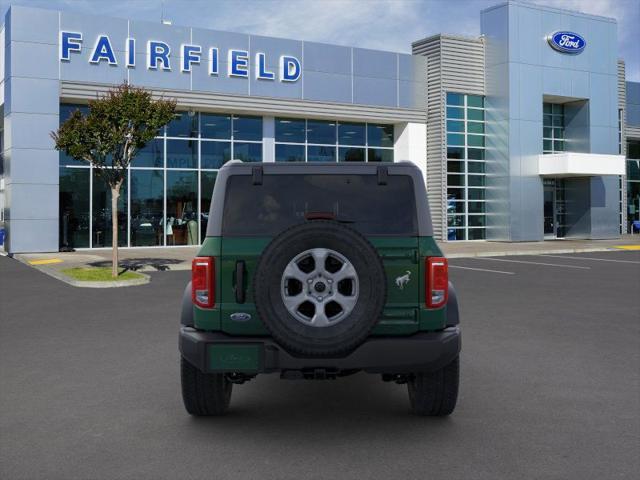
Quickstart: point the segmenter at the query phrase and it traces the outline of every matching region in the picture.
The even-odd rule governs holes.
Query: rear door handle
[[[236,281],[235,290],[235,297],[236,303],[242,304],[245,303],[245,283],[244,279],[245,275],[245,261],[236,261],[235,277]]]

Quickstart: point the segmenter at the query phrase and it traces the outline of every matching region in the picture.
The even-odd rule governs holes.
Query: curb
[[[147,272],[182,271],[190,271],[192,267],[190,263],[183,262],[178,264],[168,265],[165,270],[160,270],[151,266],[145,266],[134,271],[138,273]]]
[[[63,274],[58,272],[59,271],[44,269],[36,269],[56,279],[75,287],[86,288],[113,288],[135,286],[143,285],[150,283],[150,276],[140,272],[136,272],[143,276],[143,278],[138,279],[115,281],[81,281],[72,279]]]
[[[54,269],[48,268],[39,268],[29,263],[24,259],[14,256],[12,258],[29,267],[69,285],[81,288],[113,288],[135,286],[144,285],[150,283],[151,277],[143,272],[136,272],[143,276],[143,278],[138,279],[115,281],[80,281],[72,279]]]
[[[448,258],[462,258],[485,257],[508,256],[536,255],[555,254],[587,253],[610,251],[620,251],[613,247],[596,247],[594,248],[577,248],[559,249],[537,250],[536,251],[528,250],[501,251],[487,252],[480,252],[458,253],[444,254]]]

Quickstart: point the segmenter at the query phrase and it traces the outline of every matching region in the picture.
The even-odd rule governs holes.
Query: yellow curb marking
[[[615,246],[614,248],[626,250],[640,250],[640,245],[626,245],[622,246]]]
[[[52,264],[63,263],[63,261],[59,259],[44,259],[40,260],[37,260],[29,261],[29,264],[34,265],[43,265]]]

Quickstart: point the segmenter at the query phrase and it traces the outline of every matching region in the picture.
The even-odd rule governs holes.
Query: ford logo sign
[[[574,54],[578,54],[582,52],[586,46],[586,42],[583,37],[573,32],[565,31],[557,31],[547,37],[547,41],[552,48],[563,53]]]
[[[230,315],[230,319],[233,321],[238,322],[245,322],[251,320],[252,316],[248,313],[242,312],[235,312]]]

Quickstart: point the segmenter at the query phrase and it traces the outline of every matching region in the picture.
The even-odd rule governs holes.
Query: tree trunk
[[[111,204],[112,224],[112,278],[118,278],[118,200],[120,193],[120,189],[122,182],[118,182],[117,184],[111,187],[111,194],[112,200]]]

